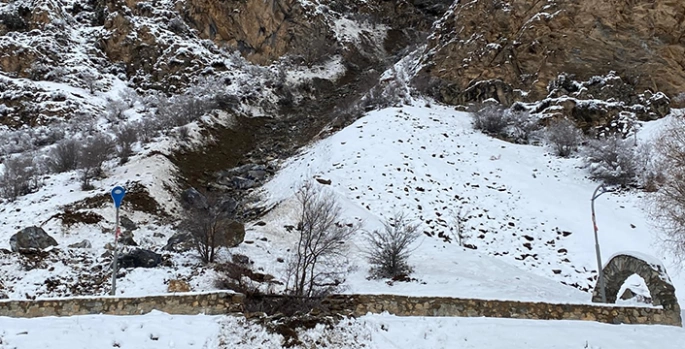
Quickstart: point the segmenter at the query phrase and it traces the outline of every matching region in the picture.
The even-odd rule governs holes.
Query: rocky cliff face
[[[622,96],[629,99],[646,90],[661,91],[671,97],[685,90],[685,2],[677,0],[636,0],[630,1],[608,0],[576,1],[559,0],[541,1],[517,0],[496,0],[492,1],[456,1],[442,19],[437,22],[429,42],[424,61],[427,65],[424,73],[441,83],[442,98],[447,102],[456,103],[494,97],[507,105],[516,100],[541,100],[549,94],[548,85],[563,72],[583,81],[612,72],[630,86],[632,96]],[[486,88],[478,88],[479,93],[465,92],[479,82],[497,80]]]
[[[305,54],[313,57],[322,55],[335,46],[335,39],[332,32],[325,22],[325,18],[311,9],[305,9],[298,0],[257,0],[235,1],[203,0],[189,0],[184,3],[178,2],[177,9],[200,34],[202,38],[209,39],[221,45],[237,48],[248,60],[260,64],[268,64],[287,54]]]

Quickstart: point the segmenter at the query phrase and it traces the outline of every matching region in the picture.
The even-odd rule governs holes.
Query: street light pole
[[[591,201],[592,219],[594,233],[596,254],[598,269],[598,279],[600,287],[600,292],[602,303],[606,303],[607,302],[606,298],[605,283],[602,265],[601,256],[598,237],[598,228],[596,222],[596,218],[594,204],[595,199],[603,194],[607,192],[604,184],[600,184],[593,193]]]

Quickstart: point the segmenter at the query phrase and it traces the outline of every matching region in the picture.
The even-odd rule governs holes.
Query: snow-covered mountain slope
[[[282,164],[282,170],[263,188],[261,196],[275,206],[258,224],[248,224],[246,242],[235,249],[220,251],[219,260],[230,259],[230,254],[241,253],[255,261],[254,267],[283,280],[288,251],[295,243],[295,233],[288,233],[284,226],[295,224],[293,192],[306,180],[316,177],[331,180],[331,185],[315,184],[333,192],[343,206],[346,218],[361,222],[365,230],[380,228],[382,220],[399,211],[421,224],[422,237],[409,262],[416,267],[412,283],[367,280],[368,266],[363,255],[364,243],[360,235],[353,240],[352,259],[357,268],[348,279],[348,292],[381,293],[568,302],[590,302],[590,293],[580,291],[593,288],[596,266],[590,211],[590,196],[597,183],[585,178],[580,159],[560,159],[550,155],[544,147],[510,144],[472,130],[470,115],[444,106],[419,102],[411,106],[373,111],[345,129],[304,149],[300,154]],[[2,206],[1,247],[7,247],[8,237],[22,227],[41,224],[61,244],[58,252],[37,265],[17,254],[0,255],[0,274],[9,298],[42,297],[107,293],[110,256],[105,244],[111,242],[114,214],[105,190],[82,192],[72,172],[49,178],[43,190]],[[654,231],[642,209],[644,192],[632,191],[602,195],[596,203],[603,260],[619,251],[632,250],[663,258]],[[192,251],[181,254],[167,252],[169,263],[155,269],[128,269],[119,282],[119,292],[128,295],[164,293],[169,279],[187,279],[194,291],[213,289],[214,270],[201,265]],[[124,183],[140,182],[167,213],[176,210],[176,202],[170,191],[174,167],[163,155],[135,156],[127,165],[109,167],[109,178],[97,184],[101,189]],[[134,237],[141,247],[159,251],[175,230],[172,222],[125,204],[122,213],[139,224]],[[75,202],[83,206],[81,212],[92,212],[103,218],[97,223],[66,226],[50,216]],[[461,207],[466,214],[464,248],[455,243],[454,222]],[[679,298],[683,299],[684,278],[671,267],[671,273]],[[641,137],[651,137],[663,121],[644,125]],[[93,247],[85,250],[65,247],[89,238]],[[145,152],[165,149],[164,144],[158,144]],[[93,195],[105,199],[101,202],[92,202]]]
[[[335,326],[318,325],[312,329],[297,331],[301,344],[290,348],[310,348],[315,347],[389,349],[408,348],[523,348],[538,349],[561,348],[575,349],[580,348],[644,348],[652,346],[665,349],[680,348],[685,338],[685,330],[676,327],[635,325],[621,326],[578,321],[550,321],[478,318],[403,317],[382,314],[344,320]],[[0,349],[18,348],[85,349],[110,347],[127,348],[188,348],[275,349],[283,347],[284,339],[282,335],[270,332],[265,328],[238,317],[169,315],[157,312],[140,316],[114,316],[98,315],[51,318],[17,319],[0,317]]]
[[[273,202],[281,205],[266,219],[267,225],[248,231],[248,238],[267,237],[270,242],[261,242],[265,249],[292,246],[294,237],[285,232],[283,225],[294,223],[286,216],[293,208],[292,195],[304,181],[317,177],[332,181],[329,187],[320,184],[339,198],[348,219],[361,221],[367,230],[379,228],[382,220],[396,212],[403,212],[419,223],[426,236],[409,261],[416,266],[416,283],[388,286],[382,281],[365,280],[368,267],[360,251],[364,248],[361,238],[357,239],[356,260],[360,268],[351,278],[351,291],[466,296],[471,288],[472,296],[555,299],[567,297],[567,301],[578,301],[571,287],[535,289],[534,275],[588,291],[594,287],[597,267],[590,210],[590,198],[598,183],[588,179],[579,159],[560,159],[550,154],[545,147],[513,144],[489,137],[473,130],[470,115],[442,106],[416,103],[412,106],[373,111],[342,131],[313,145],[285,163],[281,171],[264,188],[265,195]],[[597,221],[603,260],[620,251],[637,251],[663,259],[657,236],[644,211],[644,193],[636,190],[619,193],[607,193],[596,200]],[[465,246],[470,245],[471,249],[458,248],[454,238],[455,217],[460,208],[467,213]],[[685,279],[672,267],[671,274],[680,298],[685,299]],[[255,255],[260,243],[241,247],[246,253]],[[264,267],[278,274],[278,267],[270,268],[272,260],[264,260]],[[527,271],[518,273],[500,261]],[[486,290],[499,288],[499,292],[490,293]],[[484,256],[498,257],[496,262]],[[483,258],[481,263],[472,256]]]

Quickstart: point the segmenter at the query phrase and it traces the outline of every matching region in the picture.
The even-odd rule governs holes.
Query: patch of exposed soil
[[[84,212],[68,210],[65,210],[65,212],[56,214],[49,218],[48,221],[54,218],[62,220],[62,225],[69,227],[79,223],[86,224],[96,224],[100,222],[105,219],[101,215],[91,212]]]
[[[126,194],[122,204],[124,207],[162,217],[168,217],[168,214],[162,209],[154,198],[153,199],[146,187],[138,182],[130,182],[124,185],[126,189]],[[112,198],[109,192],[104,192],[64,206],[64,212],[74,212],[105,207],[103,206],[112,204]]]

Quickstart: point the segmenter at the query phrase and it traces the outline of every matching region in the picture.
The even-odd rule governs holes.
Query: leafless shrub
[[[653,197],[651,213],[663,232],[664,245],[680,263],[685,262],[685,120],[677,117],[662,134],[656,146],[658,154],[662,157],[663,169],[663,182]]]
[[[136,103],[137,102],[141,100],[140,96],[136,93],[136,91],[131,88],[128,88],[128,87],[121,90],[118,95],[121,101],[125,102],[128,108],[134,108]]]
[[[392,219],[385,222],[382,230],[375,230],[365,233],[365,237],[367,244],[366,256],[371,266],[369,273],[372,278],[393,278],[401,276],[407,276],[413,272],[413,268],[408,264],[408,259],[414,250],[413,244],[419,236],[418,229],[419,225],[409,222],[404,214],[400,213],[396,213]]]
[[[204,263],[214,263],[217,250],[221,243],[222,239],[227,239],[226,234],[230,231],[229,227],[235,220],[237,213],[237,207],[227,207],[226,203],[229,201],[215,193],[209,192],[203,194],[193,190],[192,193],[192,199],[186,201],[184,215],[180,223],[179,228],[190,233],[193,238],[196,249]]]
[[[577,128],[573,122],[565,118],[562,119],[554,120],[546,127],[545,136],[548,143],[553,149],[555,154],[564,158],[568,157],[577,150],[583,139],[582,132]]]
[[[255,273],[248,266],[230,262],[227,262],[216,265],[217,277],[214,281],[214,286],[220,289],[226,289],[241,293],[245,295],[257,293],[259,292],[259,287],[257,283],[254,279],[256,279]]]
[[[632,141],[626,140],[617,134],[601,138],[588,140],[583,149],[584,161],[590,172],[591,178],[600,180],[609,185],[626,185],[633,181],[636,175],[637,165]]]
[[[190,130],[188,126],[182,126],[177,129],[177,131],[176,135],[179,142],[183,143],[187,143],[190,139]]]
[[[473,126],[476,130],[480,130],[484,133],[494,136],[498,136],[502,137],[507,135],[506,130],[510,123],[509,115],[504,107],[496,105],[488,105],[477,110],[476,112],[472,113],[473,119]]]
[[[135,122],[134,126],[137,131],[138,135],[138,140],[144,143],[148,143],[152,141],[153,138],[157,136],[159,132],[160,126],[156,119],[155,115],[150,113],[151,114],[144,115],[141,121]]]
[[[39,166],[33,162],[33,156],[28,154],[15,157],[9,158],[4,161],[4,169],[0,178],[0,190],[5,198],[9,200],[15,200],[17,197],[28,194],[39,188],[41,184]]]
[[[103,172],[102,166],[104,162],[108,160],[113,156],[115,149],[115,144],[108,136],[100,134],[90,138],[83,145],[80,150],[80,159],[79,163],[81,172],[83,190],[88,190],[92,189],[91,180],[96,177],[101,176]]]
[[[116,143],[118,155],[121,160],[121,164],[128,162],[129,157],[133,154],[132,146],[138,141],[138,131],[134,125],[125,125],[116,129],[115,134]]]
[[[106,108],[106,119],[110,122],[117,122],[125,119],[124,112],[128,109],[128,105],[123,101],[119,99],[109,99],[105,108]]]
[[[345,224],[341,222],[342,216],[341,208],[330,193],[323,192],[314,187],[313,182],[306,182],[297,193],[299,207],[297,228],[298,240],[293,258],[290,262],[288,268],[288,280],[287,289],[295,296],[310,298],[319,296],[332,292],[341,287],[349,270],[349,261],[347,257],[348,244],[350,237],[360,229],[356,224]]]
[[[32,139],[30,133],[23,130],[19,130],[17,131],[0,131],[0,154],[7,155],[24,152],[33,148]]]
[[[506,111],[509,125],[507,131],[508,138],[515,143],[526,144],[530,143],[531,137],[536,131],[540,129],[537,118],[531,116],[527,110],[522,108],[516,108],[516,105]]]
[[[466,228],[466,222],[468,221],[471,210],[461,205],[458,209],[453,211],[452,214],[453,219],[452,223],[453,225],[452,230],[455,237],[459,246],[464,246],[464,241],[469,237]]]
[[[663,162],[663,158],[655,148],[655,143],[644,143],[639,145],[635,151],[637,184],[646,191],[652,192],[658,190],[659,185],[664,182],[664,170],[666,167]]]
[[[96,119],[92,114],[83,112],[78,112],[75,116],[70,119],[67,125],[70,130],[75,133],[78,132],[82,132],[88,134],[93,134],[97,131],[97,127],[95,123]]]
[[[59,67],[53,67],[51,71],[50,71],[46,74],[45,78],[50,81],[60,82],[64,82],[65,78],[65,77],[69,72],[66,68],[57,66]]]
[[[178,126],[182,126],[199,119],[206,113],[214,108],[214,104],[212,100],[206,100],[200,97],[189,95],[180,95],[169,99],[162,98],[158,103],[156,116],[159,124],[165,129],[170,129]]]
[[[89,90],[90,94],[94,94],[96,90],[100,87],[100,84],[98,76],[94,73],[90,71],[84,71],[80,76],[84,83],[86,87]]]
[[[62,173],[78,169],[80,149],[78,141],[73,140],[63,140],[56,145],[49,153],[48,167],[50,171],[57,173]]]

